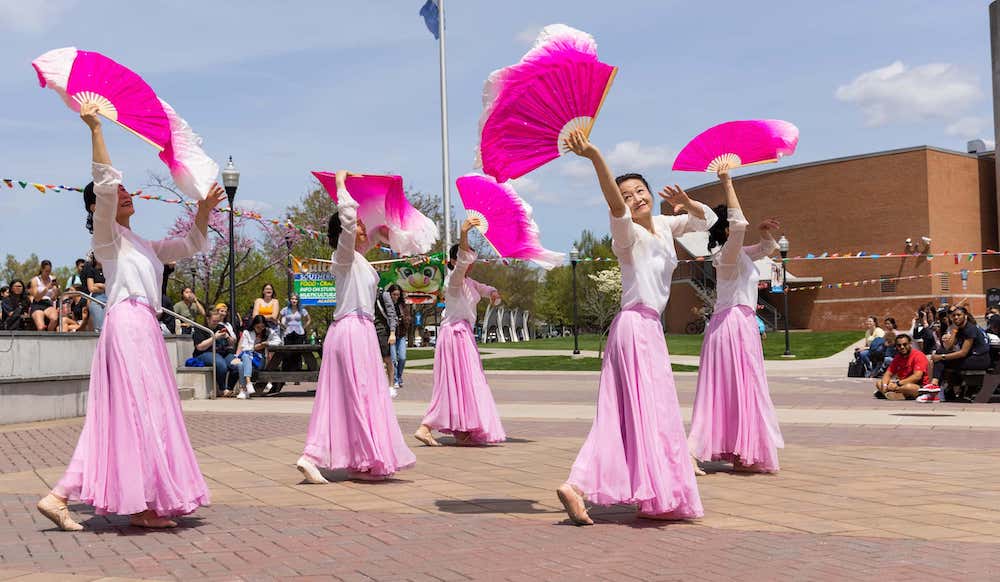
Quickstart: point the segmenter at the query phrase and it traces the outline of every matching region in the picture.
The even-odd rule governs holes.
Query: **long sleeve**
[[[466,278],[466,274],[470,266],[475,262],[477,255],[474,251],[460,249],[457,258],[455,268],[451,273],[448,280],[448,286],[453,289],[460,289],[464,284]]]
[[[630,212],[628,208],[622,217],[616,217],[609,213],[610,219],[610,227],[612,238],[612,245],[613,249],[620,260],[631,259],[631,250],[636,241],[636,237],[635,228],[632,221]]]
[[[164,264],[173,262],[190,257],[200,252],[206,252],[208,248],[208,238],[193,224],[187,235],[183,237],[170,238],[157,241],[150,241],[150,244],[159,260]]]
[[[744,247],[744,249],[751,258],[752,260],[756,261],[772,255],[778,248],[777,242],[773,238],[769,237],[764,237],[755,245]]]
[[[727,218],[729,225],[729,234],[726,243],[724,244],[719,257],[719,264],[724,265],[735,265],[743,249],[743,244],[748,223],[739,209],[735,208],[730,208],[727,213]]]
[[[340,265],[350,264],[354,259],[357,230],[357,214],[358,204],[344,187],[337,192],[338,200],[338,216],[342,229],[338,239],[338,245],[332,256],[333,262]]]
[[[493,287],[470,278],[467,278],[467,281],[472,284],[481,297],[486,298],[490,297],[498,291]]]
[[[689,213],[665,217],[673,235],[677,237],[689,232],[696,232],[708,230],[719,218],[711,208],[699,202],[696,202],[701,208],[706,216],[702,219],[697,217]]]
[[[392,300],[391,294],[384,290],[381,297],[384,308],[388,326],[391,333],[395,333],[398,327],[398,318],[395,306]]]
[[[254,351],[253,350],[255,342],[255,335],[249,330],[245,330],[242,334],[240,339],[238,353]]]
[[[94,232],[92,242],[93,249],[98,259],[105,261],[114,260],[116,254],[113,249],[119,244],[120,236],[115,227],[118,203],[118,190],[122,180],[122,174],[110,165],[98,163],[92,163],[92,171],[96,201],[96,206],[93,219]]]

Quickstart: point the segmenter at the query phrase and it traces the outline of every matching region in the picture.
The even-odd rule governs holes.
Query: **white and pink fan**
[[[480,218],[484,225],[479,230],[501,257],[529,260],[548,270],[563,263],[565,254],[547,250],[539,242],[539,230],[532,217],[532,209],[516,192],[509,183],[498,183],[494,178],[473,172],[458,178],[456,184],[468,216]]]
[[[794,154],[799,138],[799,130],[794,124],[780,120],[747,120],[745,121],[730,121],[710,128],[697,136],[681,150],[674,162],[672,170],[704,172],[717,172],[723,169],[733,169],[744,166],[777,162],[781,157]]]
[[[572,130],[581,129],[589,135],[618,69],[598,60],[595,40],[589,34],[561,24],[544,27],[532,48],[519,63],[493,72],[486,81],[483,92],[484,109],[480,119],[480,132],[475,165],[501,182],[520,177],[567,152],[565,141]]]
[[[373,242],[378,239],[388,243],[393,250],[404,256],[427,253],[438,238],[438,228],[432,221],[417,210],[406,197],[401,176],[396,175],[351,175],[346,178],[347,190],[359,205],[358,215],[366,227]],[[329,172],[312,172],[336,203],[337,199],[336,175]]]
[[[184,194],[193,199],[204,199],[218,175],[218,165],[201,149],[202,140],[180,116],[164,101],[158,98],[150,86],[136,73],[105,56],[95,52],[79,51],[73,46],[47,52],[32,62],[41,86],[50,88],[57,92],[71,109],[78,112],[82,104],[93,102],[99,105],[99,114],[137,136],[158,150],[160,159],[168,166],[175,183]]]

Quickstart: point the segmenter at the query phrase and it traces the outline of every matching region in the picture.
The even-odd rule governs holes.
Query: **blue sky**
[[[642,171],[657,188],[667,183],[700,184],[705,175],[670,172],[673,156],[695,133],[729,119],[782,118],[799,125],[802,140],[790,164],[925,143],[963,151],[967,138],[992,138],[987,1],[974,0],[701,2],[661,0],[507,0],[503,2],[447,1],[451,162],[453,178],[471,171],[483,82],[492,70],[517,62],[542,26],[560,21],[595,35],[602,60],[621,68],[591,138],[609,155],[614,171]],[[437,44],[417,14],[424,0],[228,1],[0,0],[0,177],[80,186],[89,180],[89,141],[84,126],[51,91],[39,89],[29,61],[47,50],[71,45],[104,53],[136,70],[204,137],[206,150],[222,164],[230,153],[243,173],[238,200],[267,216],[276,216],[311,187],[310,170],[346,167],[359,171],[400,173],[413,189],[441,191]],[[0,255],[37,253],[62,265],[83,254],[90,245],[78,196],[1,188]],[[607,215],[591,171],[580,159],[558,159],[518,183],[520,193],[532,204],[547,247],[564,252],[583,228],[607,231]],[[166,173],[152,151],[134,138],[108,128],[111,156],[133,190],[149,182],[148,172]],[[150,238],[162,235],[178,211],[173,206],[139,200],[134,228]]]

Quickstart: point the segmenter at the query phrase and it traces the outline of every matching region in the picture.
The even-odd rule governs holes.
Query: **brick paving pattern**
[[[97,580],[101,579],[250,580],[733,580],[1000,580],[1000,428],[985,426],[981,416],[948,428],[923,426],[787,423],[782,426],[787,443],[779,475],[737,475],[724,464],[709,464],[709,475],[698,480],[707,515],[694,523],[666,524],[635,520],[633,507],[592,508],[597,526],[579,529],[568,524],[552,490],[563,480],[590,425],[589,421],[550,418],[505,420],[511,442],[478,449],[415,447],[418,465],[386,483],[355,483],[334,472],[330,486],[305,485],[292,465],[300,452],[309,416],[304,414],[233,413],[232,403],[218,403],[220,412],[187,413],[187,425],[215,504],[183,519],[178,530],[152,532],[127,526],[127,517],[94,515],[86,506],[71,507],[87,529],[77,535],[57,531],[33,509],[38,497],[61,475],[82,425],[82,418],[0,428],[0,580]],[[923,406],[910,402],[874,402],[866,383],[782,377],[771,380],[774,400],[782,409],[879,411],[885,415],[932,415],[962,420],[971,413],[1000,412],[1000,406]],[[593,403],[596,375],[538,376],[513,374],[490,377],[499,403]],[[412,373],[401,399],[426,402],[431,377]],[[693,376],[678,377],[681,405],[691,405]],[[290,387],[286,398],[311,403],[306,387]],[[402,417],[403,430],[412,432],[420,419]]]

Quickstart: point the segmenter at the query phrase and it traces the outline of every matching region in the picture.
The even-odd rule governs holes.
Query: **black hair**
[[[51,268],[52,264],[50,260],[46,259],[41,261],[38,273],[38,275],[41,275],[43,270],[47,266]]]
[[[394,291],[400,291],[400,296],[396,303],[404,302],[404,295],[403,290],[401,286],[393,282],[386,290],[390,295]]]
[[[10,290],[9,286],[3,285],[5,286],[0,286],[0,295],[1,295],[5,292],[9,292]]]
[[[456,243],[449,249],[449,260],[447,264],[449,270],[453,270],[458,257],[460,245]]]
[[[266,283],[262,286],[261,291],[261,297],[263,300],[263,294],[265,289],[269,286],[271,287],[272,293],[272,299],[276,298],[276,294],[274,286],[270,283]]]
[[[628,180],[638,180],[643,183],[647,190],[650,190],[649,184],[645,178],[641,174],[635,173],[626,173],[615,178],[616,185],[620,186],[624,182]]]
[[[94,191],[94,182],[90,182],[85,187],[83,191],[83,198],[84,208],[87,214],[86,223],[86,227],[89,233],[93,234],[93,213],[90,209],[92,205],[96,205],[96,195]]]
[[[339,212],[334,212],[330,217],[328,221],[328,241],[330,246],[335,250],[337,249],[339,237],[343,229],[339,219]]]
[[[16,296],[13,292],[13,286],[19,283],[22,285],[22,291],[20,295],[22,298],[26,296],[28,291],[27,287],[21,278],[11,280],[10,285],[9,284],[11,296]]]
[[[892,324],[893,329],[898,329],[896,322],[896,320],[892,317],[888,317],[884,318],[883,322],[888,322]]]
[[[896,335],[895,339],[898,343],[898,340],[904,338],[911,342],[913,341],[910,335],[906,333],[900,333]]]
[[[81,266],[79,265],[84,264],[87,262],[86,260],[82,258],[78,258],[75,262],[76,267],[77,266]]]
[[[969,311],[965,306],[957,306],[951,309],[951,314],[957,311],[961,311],[965,315],[967,319],[966,324],[971,322],[973,325],[977,325],[976,319]]]
[[[259,315],[253,317],[249,326],[248,325],[248,329],[254,331],[255,335],[256,333],[255,326],[259,323],[264,325],[264,330],[261,336],[256,339],[260,342],[265,341],[269,336],[270,330],[266,319],[263,315],[257,314]]]
[[[724,245],[728,239],[727,229],[728,227],[728,221],[723,218],[727,215],[728,210],[726,205],[720,204],[713,208],[713,210],[718,218],[715,222],[709,229],[708,249],[711,253],[715,247],[720,247]]]

